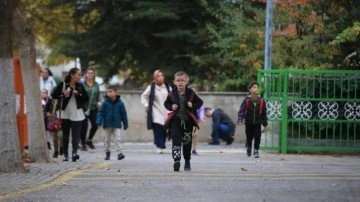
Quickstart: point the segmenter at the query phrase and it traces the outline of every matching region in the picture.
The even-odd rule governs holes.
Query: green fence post
[[[284,78],[283,89],[282,108],[282,112],[281,131],[281,150],[281,154],[286,154],[287,152],[287,146],[288,120],[288,79],[289,75],[288,71],[284,71],[283,74]]]

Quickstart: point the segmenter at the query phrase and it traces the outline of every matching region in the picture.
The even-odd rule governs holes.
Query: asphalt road
[[[156,154],[155,149],[152,144],[124,144],[123,149],[126,158],[118,162],[113,152],[110,161],[103,160],[104,154],[102,150],[102,145],[97,145],[97,149],[87,152],[81,152],[82,161],[93,161],[97,163],[85,169],[77,169],[67,173],[49,182],[14,193],[4,201],[94,201],[98,202],[115,201],[177,202],[200,201],[212,202],[227,201],[335,201],[360,201],[360,156],[283,155],[261,152],[259,159],[246,156],[243,145],[222,146],[209,146],[205,144],[199,145],[199,156],[192,156],[192,169],[189,173],[183,169],[184,162],[182,161],[180,172],[173,171],[170,149],[163,154]]]

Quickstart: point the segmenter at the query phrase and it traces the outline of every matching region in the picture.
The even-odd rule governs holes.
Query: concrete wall
[[[153,142],[153,137],[152,130],[147,130],[146,125],[146,114],[145,109],[140,102],[140,96],[143,91],[122,91],[118,93],[121,95],[121,98],[125,104],[127,110],[129,123],[129,128],[125,131],[122,130],[122,142]],[[241,102],[248,93],[238,93],[228,92],[224,93],[210,92],[200,92],[199,95],[203,99],[205,107],[218,108],[222,108],[234,121],[236,124],[238,110]],[[208,138],[211,134],[211,119],[207,117],[205,122],[200,124],[200,130],[198,140],[200,142],[207,142]],[[244,126],[237,125],[236,130],[235,138],[235,142],[245,142]],[[104,136],[102,131],[100,128],[94,138],[94,141],[102,141]]]

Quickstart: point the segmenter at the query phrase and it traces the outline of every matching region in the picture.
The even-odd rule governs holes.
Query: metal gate
[[[289,151],[318,151],[341,152],[360,152],[360,71],[314,70],[259,70],[257,79],[260,84],[260,89],[264,94],[266,102],[269,125],[263,132],[261,145],[261,149],[278,150],[283,154]]]

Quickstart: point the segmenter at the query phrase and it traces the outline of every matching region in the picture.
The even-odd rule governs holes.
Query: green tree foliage
[[[154,70],[160,68],[166,72],[168,80],[172,79],[173,73],[181,69],[189,73],[191,81],[207,87],[211,90],[230,90],[234,91],[245,90],[246,83],[256,78],[257,70],[264,67],[265,17],[266,0],[260,0],[112,0],[101,0],[85,2],[66,0],[30,0],[22,2],[21,7],[33,23],[39,40],[51,49],[48,65],[79,57],[83,68],[87,68],[90,65],[97,68],[100,75],[107,79],[120,72],[127,77],[126,88],[137,88],[150,82]],[[359,69],[359,40],[354,22],[359,22],[360,1],[354,0],[276,0],[273,6],[273,23],[272,68],[325,69]],[[348,39],[349,34],[356,38]]]

